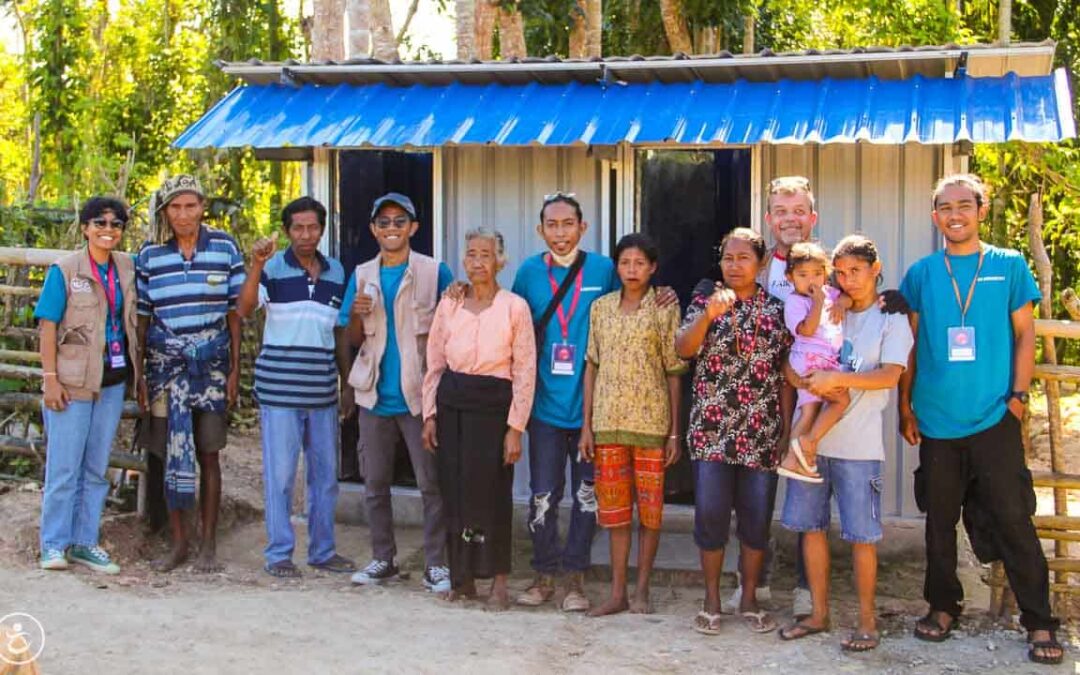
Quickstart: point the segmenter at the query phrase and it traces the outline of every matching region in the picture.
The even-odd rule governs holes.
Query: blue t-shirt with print
[[[387,345],[380,363],[379,379],[376,388],[378,399],[376,406],[371,409],[372,413],[381,416],[392,416],[409,413],[409,409],[401,388],[401,360],[397,341],[394,308],[394,304],[403,278],[408,266],[408,262],[393,266],[380,266],[380,283],[387,323]],[[339,325],[348,326],[351,307],[357,294],[355,272],[347,285],[339,317]],[[454,280],[453,274],[448,266],[441,262],[438,268],[438,294],[441,295]]]
[[[916,342],[916,366],[913,390],[913,405],[921,433],[935,439],[953,439],[966,437],[996,425],[1006,412],[1013,381],[1014,338],[1010,313],[1042,298],[1024,257],[1016,251],[985,245],[983,262],[964,324],[975,330],[975,361],[949,361],[948,328],[961,326],[961,310],[945,264],[944,251],[939,251],[916,262],[905,275],[900,290],[919,320]],[[965,301],[980,258],[977,254],[949,257],[961,297]]]
[[[56,323],[60,322],[66,310],[67,290],[63,274],[57,265],[52,265],[48,270],[41,294],[35,307],[34,317],[39,320],[47,320]],[[122,341],[124,337],[123,314],[123,295],[118,276],[116,282],[116,313],[111,320],[106,320],[105,333],[106,345],[117,339]],[[95,262],[100,277],[106,286],[106,297],[108,294],[108,264],[99,264]]]
[[[546,328],[543,343],[537,345],[538,363],[536,390],[532,417],[546,424],[567,429],[579,429],[583,421],[583,389],[585,353],[588,340],[591,304],[598,298],[618,288],[619,284],[614,265],[610,258],[589,251],[582,269],[582,287],[579,302],[569,321],[567,342],[575,347],[573,376],[552,374],[552,346],[564,341],[557,313],[553,315]],[[554,295],[544,252],[526,259],[517,271],[511,291],[528,301],[534,322],[540,318]],[[569,269],[555,265],[550,269],[557,287],[566,277]],[[570,312],[575,288],[571,286],[562,303],[564,313]]]

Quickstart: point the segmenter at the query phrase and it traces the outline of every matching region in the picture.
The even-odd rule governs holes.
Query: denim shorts
[[[780,523],[787,529],[798,532],[828,531],[830,523],[830,498],[835,495],[838,506],[842,539],[852,543],[877,543],[882,537],[881,515],[882,461],[838,459],[818,455],[816,467],[824,480],[819,484],[789,479]]]
[[[757,550],[768,550],[770,526],[773,514],[778,477],[774,471],[761,470],[714,461],[694,460],[692,464],[695,490],[695,512],[694,539],[700,550],[713,551],[725,548],[729,538],[732,508],[735,510],[738,538],[742,545]]]

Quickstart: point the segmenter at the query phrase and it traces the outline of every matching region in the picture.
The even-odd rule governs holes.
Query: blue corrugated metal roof
[[[419,147],[455,144],[540,145],[675,143],[679,144],[848,143],[860,140],[881,144],[1028,141],[1056,141],[1076,136],[1066,73],[1060,70],[1048,76],[983,78],[833,79],[799,81],[711,83],[587,84],[462,85],[393,87],[384,84],[320,86],[252,85],[235,89],[179,137],[173,145],[181,150],[211,147]]]

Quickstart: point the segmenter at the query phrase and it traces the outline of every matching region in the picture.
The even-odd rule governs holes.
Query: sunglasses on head
[[[545,195],[542,202],[546,205],[556,201],[570,201],[576,203],[576,193],[558,191],[554,193]]]

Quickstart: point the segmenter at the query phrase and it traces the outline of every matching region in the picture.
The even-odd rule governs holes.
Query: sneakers
[[[742,595],[742,585],[736,587],[730,597],[721,601],[721,613],[726,614],[739,614],[740,610]],[[755,597],[758,603],[769,603],[771,600],[771,589],[767,586],[756,588]]]
[[[554,579],[549,575],[540,574],[535,577],[533,583],[521,594],[516,598],[516,603],[523,606],[536,607],[542,605],[553,597],[555,591],[554,584]]]
[[[797,587],[793,593],[793,608],[792,612],[794,617],[798,620],[811,615],[813,611],[812,597],[809,589]]]
[[[393,561],[373,560],[365,567],[351,576],[351,583],[359,585],[378,585],[388,581],[392,581],[397,579],[399,575],[399,570]]]
[[[66,570],[70,567],[69,562],[66,557],[63,550],[57,549],[48,549],[41,552],[40,567],[44,570]]]
[[[566,579],[566,592],[561,607],[563,612],[582,612],[587,611],[590,607],[590,602],[584,592],[584,574],[580,572],[568,573]]]
[[[452,587],[449,570],[447,566],[432,566],[427,568],[422,580],[424,586],[430,591],[434,593],[445,593],[450,591]]]
[[[69,557],[71,562],[85,566],[97,572],[112,575],[119,574],[120,570],[119,566],[112,562],[107,552],[99,546],[93,546],[89,547],[76,545],[71,547]]]

